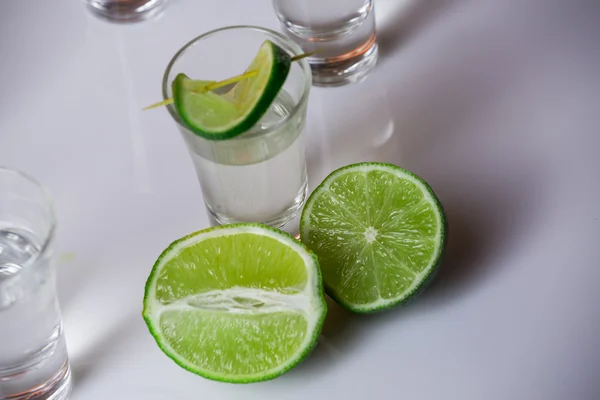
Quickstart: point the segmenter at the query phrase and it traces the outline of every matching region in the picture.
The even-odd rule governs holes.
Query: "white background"
[[[313,88],[309,104],[307,136],[311,188],[334,168],[356,161],[379,160],[396,163],[424,177],[438,194],[449,216],[450,236],[446,260],[436,281],[416,303],[377,316],[355,317],[331,305],[321,344],[302,365],[274,381],[250,385],[231,385],[208,381],[180,369],[158,350],[141,317],[143,286],[155,258],[172,240],[208,225],[197,180],[183,142],[165,109],[142,113],[140,108],[160,99],[160,81],[167,62],[181,45],[201,33],[225,25],[250,24],[279,28],[269,0],[173,1],[159,19],[126,26],[109,24],[92,17],[79,1],[3,0],[0,4],[0,164],[29,172],[50,188],[55,199],[59,224],[57,258],[60,296],[74,375],[73,400],[313,399],[417,399],[421,400],[600,399],[600,289],[600,3],[593,0],[461,0],[377,1],[376,6],[382,61],[365,82],[336,89]]]

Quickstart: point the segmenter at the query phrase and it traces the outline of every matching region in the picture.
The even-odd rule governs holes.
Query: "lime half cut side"
[[[446,238],[446,221],[441,205],[431,188],[421,178],[395,165],[379,163],[360,163],[344,167],[330,174],[314,191],[309,198],[301,216],[301,237],[303,242],[318,255],[324,282],[329,294],[341,305],[354,312],[371,312],[391,307],[407,301],[421,289],[435,273],[441,260]]]
[[[183,368],[210,379],[229,382],[246,383],[270,379],[286,372],[302,360],[315,345],[325,317],[326,310],[319,267],[315,255],[302,244],[287,234],[259,224],[236,224],[212,228],[189,235],[172,243],[158,258],[147,281],[144,300],[143,316],[158,345],[163,352]]]
[[[254,126],[267,111],[283,86],[290,70],[291,58],[286,51],[272,42],[267,40],[261,46],[246,72],[254,72],[251,76],[241,80],[232,88],[230,92],[223,96],[211,91],[204,92],[198,89],[205,81],[194,81],[184,74],[178,74],[172,83],[174,106],[176,110],[191,131],[200,136],[213,140],[220,140],[232,138],[245,132]]]

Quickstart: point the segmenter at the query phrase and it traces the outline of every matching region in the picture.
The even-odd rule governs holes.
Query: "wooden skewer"
[[[198,88],[194,88],[192,91],[196,93],[203,93],[214,90],[219,88],[239,81],[258,74],[256,70],[251,70],[241,75],[230,78],[217,82],[212,83]],[[174,103],[173,97],[165,100],[151,105],[144,108],[143,110],[147,110]]]
[[[319,51],[311,51],[313,52],[309,52],[298,55],[291,58],[291,62],[294,62],[311,56],[317,53]]]
[[[230,78],[203,86],[196,89],[191,90],[196,93],[203,93],[217,89],[256,75],[258,71],[254,70],[250,70],[243,74]],[[169,98],[167,99],[153,104],[143,108],[143,110],[148,110],[171,104],[174,102],[173,98]],[[311,52],[305,53],[295,56],[291,58],[291,63],[313,55],[318,51],[313,51]]]

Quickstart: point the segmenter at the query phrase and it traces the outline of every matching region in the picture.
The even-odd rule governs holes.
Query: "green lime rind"
[[[261,46],[257,55],[246,71],[257,71],[256,75],[243,79],[237,83],[227,96],[221,96],[213,92],[199,93],[191,89],[198,86],[198,81],[192,80],[184,74],[178,74],[172,83],[172,89],[175,109],[185,123],[188,129],[197,135],[210,140],[226,140],[237,136],[251,129],[262,117],[268,110],[286,81],[291,65],[291,56],[283,49],[267,39]]]
[[[432,189],[423,179],[411,172],[392,164],[373,162],[364,162],[345,166],[331,173],[312,193],[309,197],[301,215],[300,228],[301,240],[316,253],[320,261],[325,289],[328,295],[345,308],[356,313],[371,313],[395,307],[409,302],[425,289],[435,276],[441,264],[447,239],[447,221],[442,205]],[[435,215],[437,231],[432,241],[433,249],[430,260],[422,268],[410,286],[398,296],[386,299],[381,296],[381,287],[371,288],[363,282],[355,282],[356,286],[362,291],[378,289],[379,293],[379,300],[368,303],[357,303],[350,301],[340,288],[328,281],[329,271],[340,271],[340,265],[333,262],[329,253],[323,253],[337,247],[343,252],[351,252],[355,250],[347,244],[357,242],[349,242],[348,238],[359,233],[353,232],[348,233],[349,225],[333,227],[329,224],[330,238],[337,237],[332,243],[326,243],[325,250],[319,250],[323,243],[311,243],[310,235],[319,228],[311,226],[311,215],[313,211],[313,207],[324,195],[330,191],[329,187],[332,183],[350,173],[362,172],[367,173],[372,171],[382,171],[393,175],[412,184],[419,189],[423,196],[423,200],[429,203]],[[349,208],[356,210],[366,206],[362,203],[358,203]],[[390,265],[385,265],[380,269],[387,269]],[[349,219],[359,221],[350,215]],[[337,222],[327,221],[335,226]],[[334,272],[340,283],[341,278]],[[342,214],[346,211],[336,210]],[[370,260],[375,260],[372,254]],[[368,209],[370,204],[365,204]]]
[[[178,365],[188,371],[208,379],[224,382],[244,384],[269,380],[277,377],[287,372],[305,359],[315,347],[324,323],[327,310],[323,287],[322,277],[317,257],[310,249],[290,235],[286,233],[265,225],[256,223],[241,223],[213,227],[192,233],[173,242],[161,253],[154,265],[145,285],[142,316],[146,323],[159,348]],[[308,332],[307,339],[294,355],[276,368],[271,370],[251,375],[240,376],[223,374],[200,368],[192,364],[176,353],[164,339],[157,321],[153,317],[153,309],[155,286],[163,259],[168,256],[180,244],[198,236],[211,232],[234,230],[242,228],[255,228],[273,233],[297,248],[295,250],[304,252],[310,257],[311,265],[306,265],[312,269],[314,295],[312,300],[316,300],[316,315],[312,316],[314,323],[312,331]],[[310,279],[307,285],[311,284]]]

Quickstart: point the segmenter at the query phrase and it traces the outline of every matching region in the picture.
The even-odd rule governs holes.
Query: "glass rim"
[[[47,187],[30,175],[22,171],[0,165],[0,175],[5,174],[12,175],[29,183],[32,184],[39,189],[43,199],[50,213],[50,226],[48,231],[40,245],[40,250],[31,257],[26,260],[22,265],[21,271],[25,272],[42,257],[47,253],[54,239],[56,230],[56,219],[53,199]],[[15,277],[21,274],[19,273],[15,275]]]
[[[168,64],[163,75],[162,84],[162,92],[163,100],[168,100],[168,87],[170,83],[168,79],[172,69],[176,62],[189,50],[198,42],[225,31],[240,30],[247,30],[256,31],[276,38],[283,42],[293,50],[297,55],[302,54],[303,51],[299,45],[284,35],[271,29],[252,25],[232,25],[212,30],[204,33],[196,37],[189,41],[177,51]],[[249,136],[241,135],[228,139],[228,141],[237,140],[249,140],[264,136],[279,130],[284,125],[294,118],[307,102],[312,82],[312,74],[307,59],[304,58],[295,62],[299,64],[304,76],[304,83],[300,97],[289,114],[284,117],[277,123],[263,130],[259,134]],[[172,104],[166,106],[169,113],[176,123],[200,139],[209,140],[196,134],[188,128],[187,124],[182,120]]]

